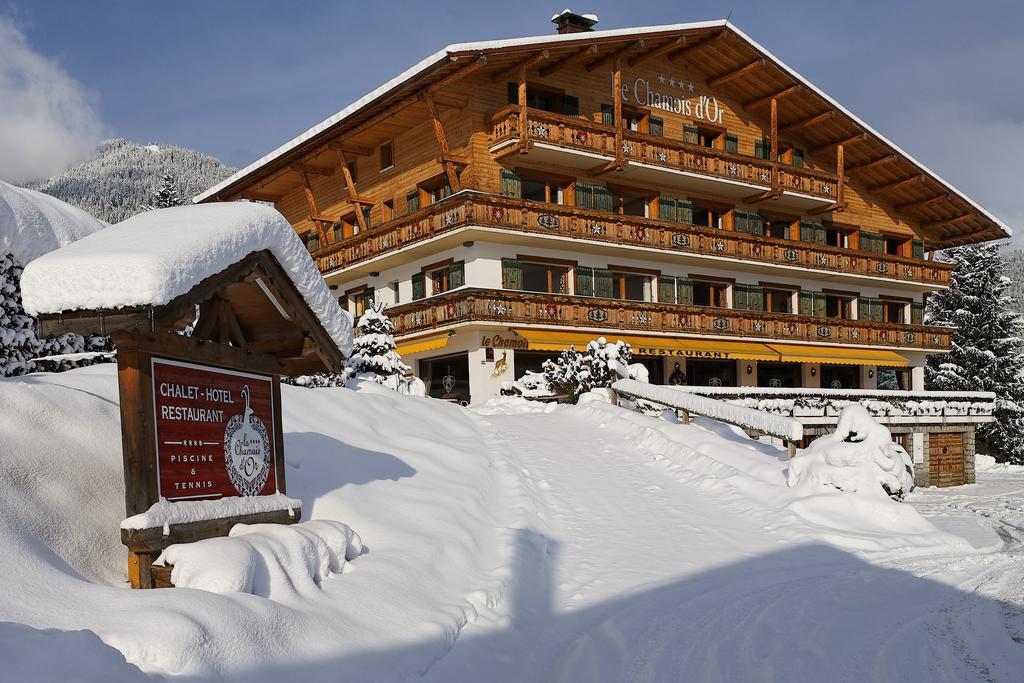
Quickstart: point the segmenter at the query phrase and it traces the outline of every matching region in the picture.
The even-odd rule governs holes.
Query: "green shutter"
[[[795,167],[804,167],[804,150],[795,147],[792,151],[792,165]]]
[[[602,211],[613,212],[613,196],[609,188],[605,186],[598,185],[593,187],[594,197],[594,209]]]
[[[771,146],[768,140],[763,139],[761,140],[756,140],[754,146],[755,158],[769,160]]]
[[[747,310],[749,307],[749,292],[750,286],[742,284],[735,284],[733,287],[733,308],[741,310]]]
[[[821,292],[813,292],[814,310],[814,315],[818,317],[826,317],[826,304],[827,300],[825,294]]]
[[[814,293],[809,291],[799,291],[799,314],[803,316],[809,316],[813,315],[814,309]]]
[[[449,266],[448,271],[448,288],[451,289],[465,285],[465,266],[464,261],[458,261]]]
[[[675,303],[675,278],[671,276],[660,276],[658,280],[658,301],[662,303]]]
[[[693,206],[691,201],[687,199],[676,199],[677,215],[677,221],[682,223],[693,224]]]
[[[371,228],[371,222],[370,217],[371,207],[365,205],[362,210],[365,224],[367,228]]]
[[[739,209],[734,209],[733,216],[734,231],[746,233],[749,232],[748,225],[748,215],[746,211]]]
[[[748,212],[748,223],[751,234],[762,236],[765,234],[764,226],[764,222],[760,215],[756,212]]]
[[[408,193],[406,198],[407,202],[407,213],[411,213],[417,211],[420,207],[419,190],[417,189]]]
[[[912,254],[913,258],[921,260],[924,258],[924,245],[923,241],[915,238],[912,242]]]
[[[614,109],[613,105],[607,104],[602,104],[601,107],[602,123],[606,125],[614,125]]]
[[[760,311],[764,311],[765,307],[765,297],[763,287],[750,285],[748,288],[748,310]]]
[[[698,144],[699,140],[699,133],[697,125],[683,125],[683,138],[685,142],[693,144]]]
[[[518,104],[518,83],[514,82],[507,82],[507,95],[509,104]]]
[[[578,97],[569,95],[563,95],[562,108],[562,114],[570,116],[579,116],[579,101]]]
[[[692,280],[681,278],[677,278],[676,284],[677,286],[677,303],[685,305],[693,306],[693,284]]]
[[[800,240],[806,242],[819,244],[823,245],[827,243],[827,232],[823,223],[814,221],[801,220],[800,225]]]
[[[859,297],[858,302],[858,320],[882,322],[882,308],[880,300],[867,297]]]
[[[372,310],[375,302],[375,289],[372,287],[368,287],[364,290],[363,295],[364,311],[368,311]]]
[[[884,239],[881,234],[868,231],[862,229],[860,232],[860,248],[863,251],[878,252],[884,252]]]
[[[594,209],[594,186],[589,184],[576,181],[574,186],[575,204],[578,208]]]
[[[664,136],[664,119],[653,116],[649,118],[649,132],[651,135]]]
[[[581,296],[594,296],[594,269],[589,267],[583,267],[581,266],[576,268],[576,295]]]
[[[659,198],[659,217],[661,220],[672,221],[676,221],[676,200],[675,198],[662,195]]]
[[[611,271],[606,269],[594,269],[594,296],[602,298],[613,298],[613,280]]]
[[[425,279],[423,273],[417,273],[412,276],[412,299],[415,300],[423,299],[425,296]]]
[[[501,194],[506,197],[515,198],[522,198],[522,182],[520,177],[516,171],[502,168],[500,172],[501,178]]]
[[[738,153],[738,138],[736,135],[727,133],[725,136],[725,151],[732,153]]]
[[[523,290],[523,277],[522,264],[518,260],[510,258],[502,258],[502,288],[510,290]]]

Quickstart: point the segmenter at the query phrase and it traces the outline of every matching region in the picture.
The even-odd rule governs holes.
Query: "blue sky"
[[[101,2],[0,0],[0,102],[30,94],[17,125],[4,119],[20,107],[0,107],[0,177],[16,180],[17,145],[39,139],[21,165],[60,165],[100,137],[120,136],[139,141],[178,144],[213,154],[232,166],[248,163],[444,45],[452,42],[551,33],[550,16],[563,6],[536,2],[300,2]],[[1024,88],[1018,71],[1024,60],[1024,3],[999,0],[830,3],[675,0],[638,3],[591,1],[572,9],[600,15],[600,29],[727,17],[763,45],[928,165],[1024,233],[1024,210],[1017,200],[1021,185],[1020,159],[1024,158]],[[50,134],[50,119],[65,129]],[[33,90],[26,82],[47,82]]]

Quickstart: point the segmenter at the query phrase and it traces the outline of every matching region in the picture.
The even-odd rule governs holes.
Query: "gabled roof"
[[[726,74],[762,58],[767,65],[751,77],[737,78],[718,86],[742,102],[753,102],[787,90],[788,95],[780,109],[780,129],[829,110],[835,114],[829,122],[801,131],[801,138],[813,147],[833,148],[837,142],[863,135],[863,143],[847,147],[846,168],[861,167],[855,180],[886,195],[880,199],[919,222],[923,232],[930,233],[932,244],[946,246],[1008,237],[1013,231],[1003,222],[833,99],[727,20],[710,21],[451,44],[193,199],[198,203],[231,196],[244,187],[303,160],[321,146],[366,122],[372,115],[477,60],[486,60],[488,67],[504,68],[532,51],[550,50],[552,60],[588,45],[598,45],[597,59],[633,40],[637,56],[654,51],[681,37],[687,41],[685,49],[695,56],[706,50]]]

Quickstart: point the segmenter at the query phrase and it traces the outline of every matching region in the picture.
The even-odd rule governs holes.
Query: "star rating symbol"
[[[689,92],[694,92],[695,90],[695,88],[694,83],[690,82],[688,85],[688,88]]]
[[[664,75],[660,74],[658,76],[659,83],[663,85],[665,84],[667,79]]]
[[[668,82],[671,87],[675,87],[676,85],[676,80],[671,77],[669,77]]]

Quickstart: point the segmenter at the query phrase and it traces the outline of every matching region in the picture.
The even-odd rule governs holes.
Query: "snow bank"
[[[997,462],[993,456],[980,453],[975,454],[975,470],[979,473],[1024,473],[1024,465],[1019,465]]]
[[[633,397],[643,399],[689,412],[791,440],[799,440],[803,438],[803,425],[794,419],[737,405],[687,392],[673,386],[652,385],[633,380],[620,380],[612,386],[617,391]]]
[[[236,202],[177,207],[145,212],[46,255],[29,264],[21,277],[25,310],[33,315],[83,309],[89,310],[165,304],[188,290],[205,278],[215,274],[256,251],[271,250],[334,341],[346,355],[352,350],[352,317],[338,305],[301,240],[282,215],[270,207],[250,202]]]
[[[361,538],[347,525],[332,520],[314,520],[292,525],[265,524],[251,525],[239,524],[233,527],[228,537],[212,538],[193,543],[172,545],[165,550],[155,563],[172,565],[171,578],[175,586],[221,593],[248,593],[279,600],[283,594],[301,593],[320,588],[322,581],[345,570],[347,564],[363,551]]]
[[[172,503],[162,499],[154,504],[145,512],[127,518],[121,522],[121,529],[143,529],[210,520],[227,517],[287,510],[291,513],[302,506],[301,501],[279,493],[267,496],[231,496],[213,500],[180,501]]]
[[[46,194],[14,186],[0,180],[0,255],[11,253],[22,264],[26,264],[42,255],[81,239],[108,226],[107,224],[79,209]]]
[[[842,491],[877,497],[891,496],[899,500],[913,488],[913,461],[902,447],[894,442],[888,429],[874,420],[865,408],[859,405],[850,405],[843,409],[835,432],[817,439],[790,461],[787,481],[790,486],[832,486]]]

